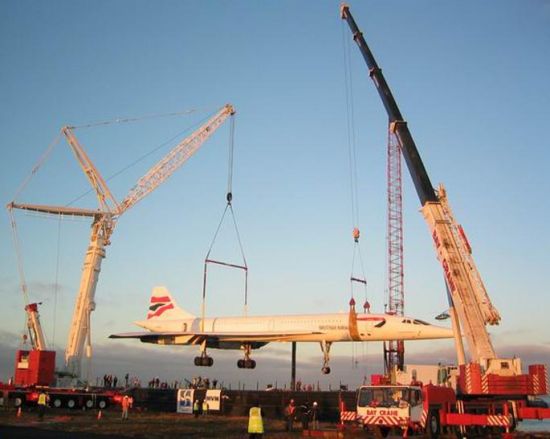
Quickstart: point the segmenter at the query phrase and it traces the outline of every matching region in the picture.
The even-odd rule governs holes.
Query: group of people
[[[37,403],[38,413],[38,417],[41,422],[44,418],[45,413],[50,401],[50,397],[48,393],[43,389],[42,389],[38,395]],[[129,410],[133,404],[133,398],[128,395],[124,395],[121,401],[122,415],[122,420],[128,420],[128,416]]]
[[[122,387],[122,384],[117,376],[112,374],[105,374],[102,379],[102,383],[104,388],[117,388]],[[124,377],[124,387],[127,388],[131,386],[134,387],[141,387],[141,382],[138,377],[130,377],[129,373],[126,373]],[[99,376],[96,379],[96,385],[99,385]]]
[[[317,402],[313,402],[311,406],[306,402],[299,406],[296,406],[294,399],[291,399],[285,408],[284,413],[286,424],[286,431],[293,432],[295,420],[302,423],[302,430],[310,430],[310,421],[312,424],[312,429],[317,430],[318,428],[318,423],[319,407]]]
[[[179,388],[182,383],[179,382],[181,381],[175,380],[172,382],[165,381],[161,381],[159,377],[157,376],[148,381],[148,388],[167,389],[175,389]]]
[[[318,429],[318,403],[314,401],[311,407],[308,402],[304,402],[301,406],[296,406],[294,399],[290,399],[289,403],[285,406],[284,413],[286,424],[286,431],[292,432],[294,429],[294,422],[299,421],[302,425],[302,430],[308,430],[312,421],[312,430]],[[248,432],[250,439],[257,439],[263,436],[264,430],[262,412],[259,401],[256,401],[249,410]],[[39,419],[42,420],[49,401],[49,396],[43,389],[38,396],[37,402]],[[208,414],[209,410],[207,399],[200,400],[196,399],[193,404],[193,412],[195,417]],[[122,415],[122,420],[128,420],[129,409],[132,407],[133,399],[125,394],[121,401]],[[115,387],[118,381],[116,377],[105,375],[104,379],[105,387]]]
[[[203,377],[199,376],[197,377],[193,377],[191,382],[190,383],[190,387],[194,389],[208,389],[213,388],[214,390],[217,386],[218,382],[218,380],[213,378],[212,383],[208,377]]]
[[[318,423],[319,407],[317,402],[315,402],[310,406],[308,402],[304,402],[301,406],[296,406],[294,399],[291,399],[285,408],[284,413],[286,424],[286,431],[291,432],[294,430],[294,422],[297,421],[301,422],[302,426],[302,430],[306,431],[310,429],[310,422],[312,423],[311,428],[316,431],[319,427]],[[261,438],[264,432],[262,412],[258,401],[249,409],[249,414],[248,431],[250,439],[254,439]]]
[[[200,415],[207,415],[209,412],[210,407],[206,399],[200,400],[196,399],[193,404],[193,413],[196,419]]]
[[[105,374],[103,377],[103,387],[106,388],[117,388],[118,386],[118,377],[110,374]]]
[[[148,382],[148,387],[150,388],[154,388],[167,389],[171,387],[170,384],[166,381],[160,381],[160,379],[158,376],[153,378]],[[176,380],[174,383],[174,388],[177,388],[178,383]]]
[[[316,386],[312,384],[306,384],[301,382],[303,381],[299,380],[295,382],[295,391],[308,391],[310,392],[315,390],[320,390],[319,385],[318,383],[317,386]]]

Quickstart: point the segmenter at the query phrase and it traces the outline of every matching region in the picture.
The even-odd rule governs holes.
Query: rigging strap
[[[203,289],[203,293],[202,297],[204,302],[206,295],[207,273],[207,268],[210,263],[243,270],[245,273],[244,300],[245,312],[247,305],[247,289],[248,267],[242,243],[234,212],[230,201],[228,201],[225,208],[205,258],[204,266]],[[242,264],[235,264],[209,258],[226,215],[228,211],[230,212],[242,259]],[[230,193],[228,193],[229,198]]]
[[[27,285],[23,269],[23,264],[21,251],[19,237],[18,238],[17,228],[13,211],[11,208],[8,208],[12,230],[12,234],[16,255],[18,269],[20,281],[20,286],[23,294],[25,306],[29,304],[29,301]]]
[[[359,242],[358,238],[354,240],[354,244],[353,252],[351,273],[350,277],[351,289],[351,297],[354,297],[353,291],[354,292],[353,286],[355,282],[356,283],[363,285],[365,297],[365,303],[363,307],[366,312],[370,307],[367,298],[367,282],[364,267],[363,259]],[[356,265],[356,261],[358,261],[361,276],[353,275],[356,271],[355,267]]]
[[[346,36],[344,27],[342,24],[343,59],[344,69],[344,82],[346,102],[347,138],[350,189],[351,207],[351,217],[353,229],[352,235],[354,240],[354,244],[350,279],[351,297],[353,300],[354,294],[354,282],[364,286],[365,302],[363,306],[365,312],[371,307],[367,300],[367,283],[359,241],[360,235],[360,231],[357,226],[359,222],[358,172],[357,165],[356,139],[353,82],[351,65],[350,46],[349,40]],[[354,275],[357,254],[358,256],[361,276]]]
[[[226,200],[227,202],[204,261],[203,285],[202,300],[202,321],[204,325],[205,313],[205,306],[207,283],[208,264],[213,264],[243,270],[245,275],[244,286],[244,314],[247,315],[248,293],[248,267],[236,219],[232,205],[233,196],[232,191],[233,164],[234,150],[234,132],[235,130],[234,115],[232,115],[230,121],[230,133],[228,159],[228,174]],[[230,212],[233,226],[240,250],[242,260],[241,264],[230,263],[211,258],[210,256],[228,210]]]
[[[32,178],[36,173],[39,169],[49,157],[56,145],[60,142],[61,138],[61,134],[58,134],[54,140],[50,144],[32,169],[31,172],[18,188],[14,197],[13,198],[14,201],[26,187],[29,183]]]

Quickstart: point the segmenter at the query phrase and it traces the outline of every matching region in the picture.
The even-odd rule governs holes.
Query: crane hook
[[[359,228],[355,227],[353,230],[352,235],[354,239],[354,240],[357,244],[359,241],[360,236],[360,232]]]

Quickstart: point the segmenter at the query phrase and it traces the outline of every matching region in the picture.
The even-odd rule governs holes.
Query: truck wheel
[[[14,400],[14,406],[17,408],[21,407],[23,401],[21,397],[16,397]]]
[[[427,434],[429,438],[434,439],[439,438],[440,432],[440,423],[439,414],[438,410],[431,410],[428,415],[427,423],[426,426]]]
[[[104,400],[100,400],[98,403],[98,407],[101,409],[105,409],[107,406],[107,402]]]
[[[55,398],[53,401],[53,406],[56,408],[60,408],[62,404],[62,402],[60,398]]]
[[[76,403],[74,399],[69,399],[67,402],[67,406],[69,409],[73,409],[76,405]]]
[[[93,400],[89,399],[85,401],[85,406],[88,410],[89,409],[93,408]]]

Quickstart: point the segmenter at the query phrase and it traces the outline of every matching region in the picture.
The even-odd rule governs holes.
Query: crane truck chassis
[[[413,434],[425,434],[431,438],[438,438],[442,433],[455,434],[459,437],[470,436],[491,432],[498,434],[512,432],[519,421],[542,419],[550,417],[550,409],[536,405],[527,398],[522,398],[512,395],[497,398],[493,395],[470,397],[456,392],[453,388],[441,385],[414,383],[410,385],[379,385],[362,386],[358,389],[356,410],[348,412],[342,404],[341,409],[341,422],[351,422],[365,430],[378,431],[384,436],[391,431],[401,431],[404,437]]]
[[[123,395],[115,389],[106,389],[98,387],[57,387],[53,385],[55,381],[55,365],[56,351],[32,349],[30,350],[17,350],[15,358],[15,372],[13,383],[0,383],[0,394],[2,405],[16,407],[33,406],[37,404],[39,393],[45,391],[49,397],[49,405],[54,408],[85,409],[104,409],[111,405],[120,404]],[[33,308],[36,314],[36,327],[41,334],[41,327],[36,307]]]
[[[19,386],[1,383],[0,384],[1,405],[8,407],[31,407],[37,405],[38,397],[41,392],[45,391],[49,397],[49,406],[53,408],[84,409],[104,409],[110,406],[120,404],[123,396],[119,391],[99,388],[89,388],[85,389],[73,388],[61,388],[45,386]]]

